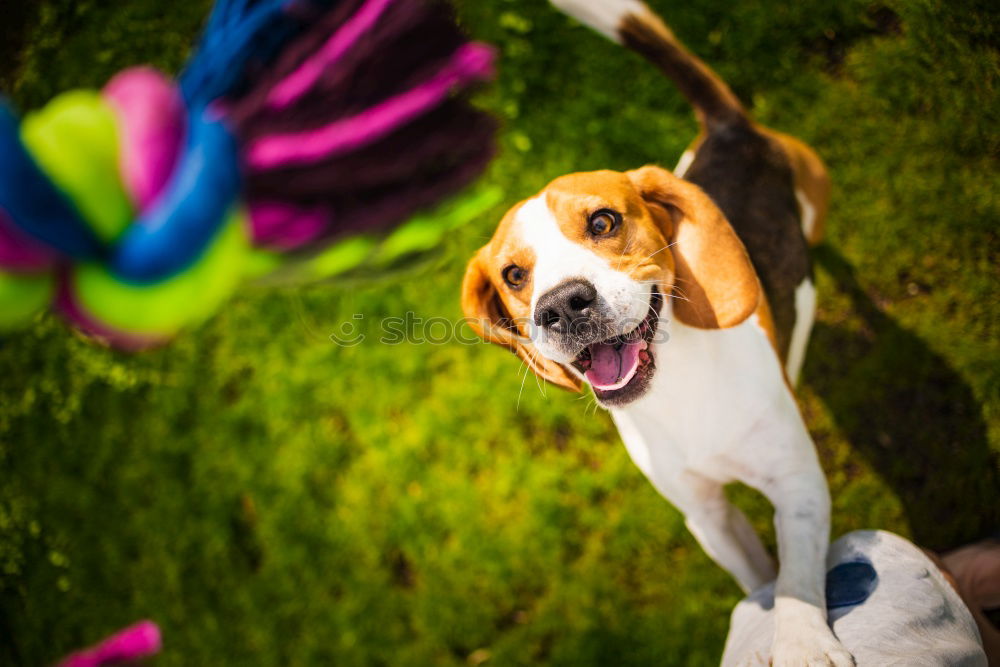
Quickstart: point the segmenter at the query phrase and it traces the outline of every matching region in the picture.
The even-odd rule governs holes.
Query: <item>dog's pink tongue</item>
[[[639,365],[639,352],[647,347],[646,341],[638,340],[622,345],[618,350],[614,346],[601,343],[595,344],[590,347],[592,362],[590,367],[585,376],[592,386],[600,390],[606,391],[619,389],[627,384],[635,374]]]

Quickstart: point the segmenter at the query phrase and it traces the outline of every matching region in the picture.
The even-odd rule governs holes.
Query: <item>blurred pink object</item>
[[[161,648],[161,635],[158,626],[151,621],[145,620],[123,630],[93,647],[73,654],[63,660],[57,667],[97,667],[124,663],[151,656],[159,652]]]
[[[285,250],[292,250],[318,238],[331,224],[331,214],[320,205],[310,209],[304,209],[282,202],[254,202],[249,206],[252,237],[255,244]]]
[[[173,174],[183,146],[186,129],[186,112],[183,99],[177,85],[158,71],[148,67],[135,67],[122,71],[106,85],[103,94],[115,111],[118,119],[121,175],[134,203],[142,214],[150,208]]]

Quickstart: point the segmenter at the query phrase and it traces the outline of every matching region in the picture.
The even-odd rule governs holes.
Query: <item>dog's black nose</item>
[[[534,321],[537,326],[559,333],[566,333],[571,331],[572,325],[588,319],[591,314],[591,307],[597,297],[596,288],[588,281],[577,279],[562,283],[540,297],[536,305]]]

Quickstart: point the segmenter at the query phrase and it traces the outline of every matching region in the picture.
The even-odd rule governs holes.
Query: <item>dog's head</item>
[[[492,239],[470,261],[463,285],[462,304],[470,325],[486,339],[515,351],[530,368],[545,380],[578,391],[584,380],[590,383],[599,401],[608,406],[623,406],[644,394],[656,369],[652,344],[661,317],[670,314],[688,325],[703,328],[726,328],[744,321],[758,307],[759,285],[746,251],[720,210],[701,189],[656,166],[625,173],[603,171],[568,175],[555,180],[537,196],[516,205],[505,215]]]

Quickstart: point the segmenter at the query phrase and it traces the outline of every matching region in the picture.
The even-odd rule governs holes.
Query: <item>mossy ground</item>
[[[482,102],[503,117],[502,153],[485,177],[505,190],[505,203],[458,234],[439,267],[400,281],[342,289],[246,290],[211,322],[163,350],[130,357],[89,345],[49,316],[0,341],[0,664],[40,665],[144,616],[161,623],[166,647],[158,665],[717,664],[737,586],[698,549],[677,512],[659,497],[629,461],[607,416],[584,398],[537,386],[512,357],[489,345],[380,344],[379,318],[404,314],[459,319],[457,292],[466,257],[487,238],[504,207],[566,171],[674,162],[697,130],[687,104],[652,68],[534,0],[464,0],[460,11],[472,34],[501,47],[500,80]],[[836,185],[826,244],[817,253],[820,310],[799,394],[834,494],[834,535],[865,526],[891,529],[938,549],[981,536],[1000,526],[1000,350],[998,288],[1000,197],[1000,19],[989,0],[844,1],[652,0],[685,42],[720,71],[763,123],[803,137],[828,161]],[[21,108],[35,108],[62,89],[100,85],[121,67],[146,61],[175,72],[207,11],[207,2],[43,0],[17,3],[1,31],[0,80]],[[733,489],[759,530],[771,536],[769,507],[756,493]],[[328,338],[357,312],[366,342],[338,348]]]

